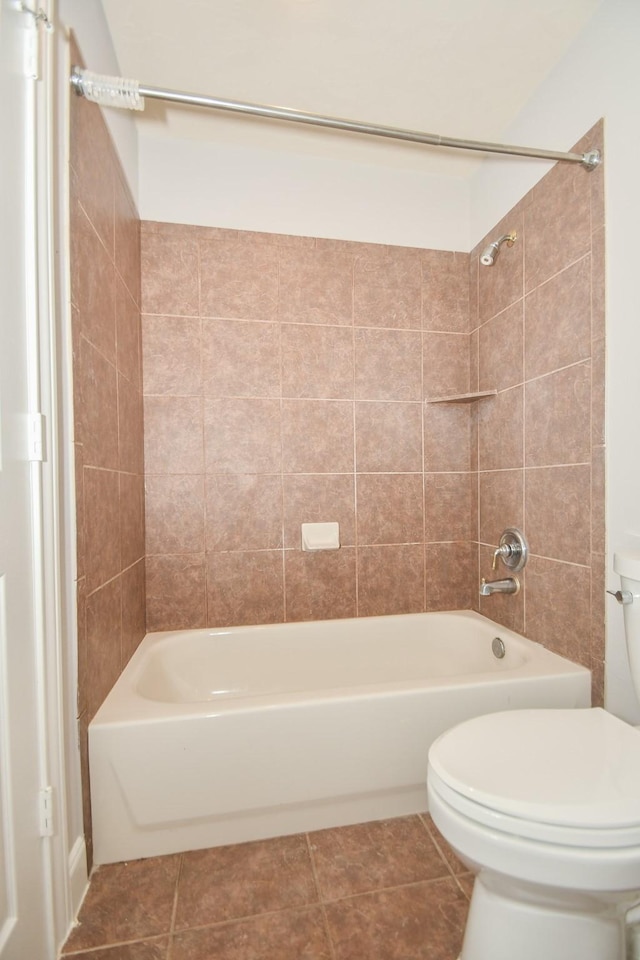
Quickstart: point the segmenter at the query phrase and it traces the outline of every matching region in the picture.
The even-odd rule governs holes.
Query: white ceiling
[[[102,0],[122,73],[147,85],[202,93],[223,98],[293,107],[301,110],[469,139],[497,141],[597,8],[601,0]],[[286,150],[391,166],[467,175],[476,167],[478,156],[351,134],[191,108],[172,107],[149,101],[138,121],[142,134],[199,139],[270,150]],[[569,143],[543,143],[530,145],[562,150],[571,148]]]

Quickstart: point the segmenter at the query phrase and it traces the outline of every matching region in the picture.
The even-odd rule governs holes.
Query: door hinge
[[[41,789],[39,794],[40,812],[40,837],[50,837],[54,835],[54,817],[53,790],[52,786],[48,786]]]
[[[46,458],[45,427],[45,416],[40,413],[31,413],[28,419],[28,460],[31,462],[44,462]]]

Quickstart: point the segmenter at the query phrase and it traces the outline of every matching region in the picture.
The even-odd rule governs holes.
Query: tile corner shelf
[[[429,403],[467,403],[489,397],[497,396],[497,390],[489,390],[487,391],[479,391],[467,393],[450,395],[434,398],[429,398],[424,402]]]

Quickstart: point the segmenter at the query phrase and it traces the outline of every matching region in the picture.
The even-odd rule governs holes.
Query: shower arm
[[[69,79],[76,94],[105,106],[125,107],[131,109],[143,109],[141,97],[169,102],[210,108],[273,119],[295,122],[441,147],[446,147],[481,152],[578,163],[590,172],[600,164],[600,152],[596,149],[581,154],[453,138],[416,131],[303,112],[288,108],[243,102],[143,85],[134,80],[98,75],[75,66]]]

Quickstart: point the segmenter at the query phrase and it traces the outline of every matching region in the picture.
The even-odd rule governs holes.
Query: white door
[[[22,12],[17,0],[0,0],[0,956],[1,960],[46,960],[51,956],[49,906],[47,895],[45,840],[41,837],[40,812],[42,758],[41,695],[38,688],[39,666],[36,617],[36,564],[38,530],[31,516],[36,496],[28,450],[28,413],[33,402],[34,365],[33,320],[33,258],[29,249],[29,223],[33,189],[30,172],[29,130],[33,81],[25,75],[27,46],[33,35],[32,18]]]

